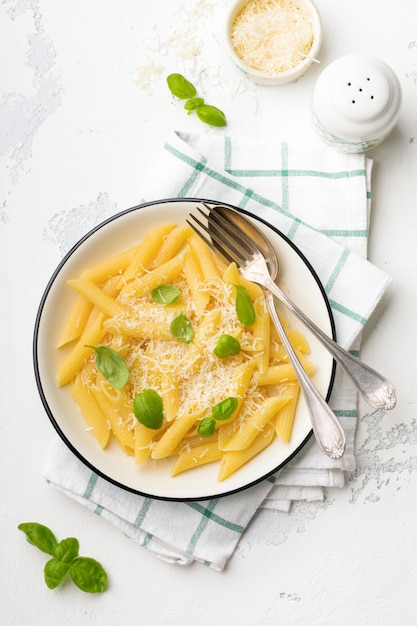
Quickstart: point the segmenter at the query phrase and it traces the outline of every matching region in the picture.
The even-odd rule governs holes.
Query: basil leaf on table
[[[58,542],[55,536],[50,529],[43,525],[35,522],[20,523],[18,529],[25,533],[28,541],[36,547],[53,557],[44,565],[44,580],[49,589],[54,589],[60,585],[69,572],[71,578],[77,587],[86,592],[103,592],[107,587],[107,574],[100,563],[89,557],[78,556],[79,543],[76,538],[70,537]]]
[[[156,430],[160,428],[163,422],[163,404],[160,396],[154,389],[146,389],[135,396],[133,404],[133,411],[137,420],[146,427],[152,429]]]
[[[45,582],[49,589],[55,589],[64,579],[68,572],[70,568],[69,564],[65,562],[60,561],[55,558],[51,558],[45,565],[44,570],[44,578]]]
[[[103,592],[107,587],[107,575],[100,563],[93,559],[88,557],[78,557],[72,561],[69,567],[70,576],[76,586],[85,592],[92,593]]]
[[[180,99],[187,99],[192,98],[197,95],[197,91],[193,84],[185,78],[185,77],[178,73],[171,73],[167,78],[168,87],[173,94]]]
[[[54,551],[54,557],[60,561],[66,563],[71,562],[74,558],[78,556],[79,546],[79,541],[75,538],[66,538],[58,543]]]
[[[238,285],[234,285],[236,289],[236,310],[237,316],[240,322],[246,326],[250,326],[253,325],[256,319],[256,315],[254,307],[249,294],[245,287]]]
[[[227,124],[225,114],[218,108],[205,103],[204,99],[197,96],[197,91],[194,85],[183,76],[177,73],[172,73],[167,78],[168,86],[172,94],[178,98],[186,101],[183,108],[189,112],[195,111],[199,119],[203,122],[212,126],[221,127]]]
[[[211,105],[204,104],[197,107],[195,112],[201,121],[212,126],[219,127],[225,126],[227,124],[226,120],[225,115],[221,110],[216,107]]]
[[[201,107],[204,103],[204,99],[202,98],[194,97],[196,98],[191,98],[185,102],[184,107],[186,110],[190,112],[195,110],[199,107]]]
[[[50,555],[53,555],[58,542],[51,530],[43,525],[35,522],[19,523],[18,529],[25,533],[28,542],[35,546],[42,551]]]
[[[181,290],[177,287],[169,284],[163,284],[151,290],[151,297],[157,304],[166,305],[170,304],[176,301],[181,294]]]
[[[87,345],[85,346],[94,349],[95,353],[95,361],[98,369],[107,380],[110,385],[118,389],[122,389],[128,381],[129,375],[129,370],[127,365],[123,358],[113,349],[105,345],[91,346],[93,345]]]

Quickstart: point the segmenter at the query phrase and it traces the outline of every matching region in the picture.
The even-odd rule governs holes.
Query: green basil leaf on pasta
[[[122,389],[128,381],[129,375],[129,370],[127,365],[123,358],[113,349],[105,345],[92,346],[87,344],[87,346],[95,350],[95,361],[98,369],[106,379],[110,385],[118,389]]]
[[[246,326],[252,326],[256,319],[256,315],[254,307],[249,294],[245,287],[238,285],[234,285],[236,289],[236,310],[237,316],[240,322]]]
[[[213,435],[215,431],[215,419],[212,417],[205,417],[200,423],[197,429],[198,434],[202,437],[209,437]]]
[[[151,292],[151,296],[154,301],[158,304],[163,305],[167,305],[172,303],[176,301],[181,294],[181,290],[177,287],[169,284],[164,284],[154,288]]]
[[[185,342],[186,343],[191,343],[194,337],[194,333],[191,322],[185,314],[182,313],[173,319],[170,325],[170,331],[172,336]]]
[[[137,420],[146,427],[155,430],[160,428],[163,422],[163,403],[159,394],[154,389],[146,389],[135,395],[133,406],[133,411]]]
[[[214,354],[220,358],[225,358],[229,356],[234,356],[240,352],[241,346],[238,340],[234,337],[228,334],[222,334],[218,339],[216,346],[214,349]]]
[[[212,415],[215,420],[222,421],[229,419],[236,410],[238,406],[238,399],[235,397],[229,397],[212,407]]]

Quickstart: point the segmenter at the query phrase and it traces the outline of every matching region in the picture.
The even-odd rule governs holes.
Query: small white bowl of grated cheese
[[[293,81],[302,76],[313,61],[317,61],[317,57],[322,41],[322,26],[319,13],[312,0],[238,0],[227,10],[225,43],[226,48],[237,67],[248,77],[258,84],[269,85],[282,85]]]

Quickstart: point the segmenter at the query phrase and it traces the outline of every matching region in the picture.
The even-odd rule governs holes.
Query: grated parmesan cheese
[[[231,43],[238,56],[249,66],[256,70],[272,75],[290,70],[296,66],[305,59],[312,47],[314,36],[313,24],[308,10],[294,0],[249,0],[238,14],[233,22],[231,32]]]

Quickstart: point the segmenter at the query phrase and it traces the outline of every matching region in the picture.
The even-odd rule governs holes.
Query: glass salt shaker
[[[328,65],[322,72],[317,80],[313,90],[312,106],[313,124],[320,135],[327,143],[345,152],[360,153],[375,147],[391,132],[398,119],[401,102],[401,88],[398,78],[391,68],[382,60],[369,56],[356,54],[342,57]]]

